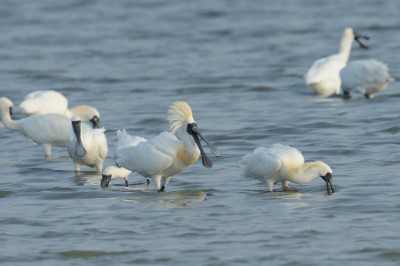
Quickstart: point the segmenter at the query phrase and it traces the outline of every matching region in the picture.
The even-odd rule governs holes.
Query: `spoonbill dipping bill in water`
[[[70,119],[62,115],[56,114],[35,115],[18,120],[13,120],[10,115],[10,111],[13,105],[12,101],[5,97],[1,97],[0,99],[1,119],[5,127],[11,130],[18,131],[30,139],[34,142],[43,146],[46,157],[50,157],[51,155],[52,146],[61,147],[66,147],[69,133],[71,132],[71,126]]]
[[[394,81],[394,78],[389,74],[389,70],[387,66],[383,63],[376,60],[371,59],[367,60],[360,60],[352,61],[344,68],[340,72],[340,76],[342,84],[343,94],[347,97],[351,97],[351,91],[358,91],[362,92],[367,99],[373,98],[375,94],[381,91],[387,87],[389,83]]]
[[[300,151],[295,148],[289,146],[285,146],[281,144],[274,144],[271,148],[258,147],[250,154],[246,155],[242,158],[241,163],[245,175],[261,179],[265,179],[268,186],[268,191],[273,191],[274,184],[281,182],[283,188],[288,188],[289,182],[291,182],[303,185],[310,182],[317,177],[321,177],[326,183],[327,193],[331,195],[334,191],[332,180],[332,169],[326,163],[319,161],[305,163],[304,158]]]
[[[339,53],[316,60],[304,76],[306,84],[318,95],[327,97],[332,95],[341,93],[341,87],[340,70],[346,66],[350,55],[352,44],[354,40],[358,42],[361,48],[368,49],[368,47],[359,40],[364,39],[369,40],[368,36],[358,34],[351,28],[346,28],[343,33],[340,46]]]
[[[74,117],[72,120],[72,130],[68,138],[68,153],[71,158],[75,164],[75,171],[78,172],[80,171],[80,166],[85,165],[91,167],[96,167],[98,173],[101,173],[103,167],[103,163],[108,153],[108,149],[106,137],[104,133],[106,129],[102,128],[98,128],[94,129],[82,124],[80,118]]]
[[[114,148],[114,157],[115,161],[118,157],[118,152],[123,149],[129,147],[137,146],[139,143],[148,141],[144,138],[139,136],[132,136],[127,133],[125,129],[117,130],[117,141]],[[101,183],[101,187],[108,187],[108,186],[112,178],[117,177],[121,177],[125,178],[125,184],[128,188],[128,176],[132,171],[126,169],[122,167],[115,169],[114,165],[106,168],[106,174],[104,170],[103,173]],[[147,184],[150,184],[149,178],[147,178]]]
[[[131,171],[122,167],[112,166],[107,166],[102,172],[102,177],[100,186],[103,188],[108,187],[110,182],[112,178],[124,178],[125,182],[125,186],[128,187],[128,178],[129,174],[133,171]]]
[[[127,133],[125,129],[117,130],[117,141],[114,148],[114,159],[116,160],[118,157],[118,151],[124,148],[128,147],[137,146],[140,142],[147,141],[145,138],[137,136],[132,136]],[[125,186],[128,187],[128,176],[133,171],[121,167],[110,166],[103,170],[101,184],[101,188],[108,187],[108,186],[112,178],[125,178]],[[149,178],[147,178],[147,184],[149,184]]]
[[[168,114],[168,118],[170,125],[171,132],[163,132],[157,136],[147,141],[141,141],[136,145],[123,148],[118,150],[117,155],[116,164],[127,169],[138,173],[147,178],[152,178],[155,187],[158,192],[163,192],[169,182],[171,176],[178,174],[190,165],[194,164],[198,160],[201,154],[203,167],[211,168],[212,164],[203,149],[199,138],[205,141],[213,154],[217,156],[221,156],[221,152],[208,142],[206,138],[202,135],[198,126],[193,117],[191,108],[185,101],[176,101],[169,107]]]
[[[72,108],[68,110],[68,101],[66,97],[62,94],[54,90],[37,90],[39,91],[34,91],[25,96],[23,101],[19,104],[21,111],[25,116],[29,116],[37,114],[42,114],[55,113],[67,116],[69,118],[76,117],[80,117],[82,121],[89,122],[93,124],[93,128],[98,128],[100,120],[100,115],[99,111],[95,108],[91,106],[87,105],[79,105]]]

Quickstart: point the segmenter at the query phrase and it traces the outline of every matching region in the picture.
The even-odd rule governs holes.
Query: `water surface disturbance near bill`
[[[336,52],[341,32],[348,26],[371,37],[368,51],[354,46],[348,61],[372,58],[387,63],[394,78],[399,81],[400,62],[394,54],[400,50],[399,1],[328,1],[318,4],[307,1],[202,1],[6,1],[0,10],[0,69],[2,78],[0,95],[14,101],[13,120],[23,119],[18,107],[24,96],[36,90],[57,90],[68,98],[69,108],[89,104],[101,113],[101,126],[105,127],[109,151],[103,166],[115,165],[112,150],[117,141],[117,129],[126,129],[131,135],[151,137],[169,129],[166,112],[170,104],[178,100],[186,101],[192,107],[196,120],[208,141],[224,153],[219,158],[207,150],[205,140],[199,139],[213,164],[212,169],[204,169],[201,159],[174,177],[165,193],[156,193],[152,183],[136,173],[129,174],[128,187],[122,180],[112,180],[107,188],[100,188],[101,175],[93,168],[82,166],[79,173],[75,173],[65,148],[52,147],[52,157],[43,159],[43,149],[18,133],[0,126],[0,144],[1,256],[3,265],[72,265],[326,265],[398,265],[400,260],[398,226],[400,218],[400,184],[397,177],[400,159],[399,85],[396,80],[370,100],[355,92],[349,101],[338,97],[316,98],[302,77],[314,61]],[[307,162],[320,160],[332,167],[335,193],[328,195],[325,182],[318,178],[305,185],[289,184],[290,191],[281,190],[278,183],[270,193],[265,182],[243,176],[238,160],[259,146],[270,147],[275,142],[301,150]]]

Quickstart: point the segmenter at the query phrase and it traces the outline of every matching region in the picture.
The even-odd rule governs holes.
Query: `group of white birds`
[[[171,178],[202,158],[203,167],[212,168],[212,163],[204,151],[200,140],[204,141],[215,156],[221,156],[221,152],[210,143],[201,133],[197,124],[194,120],[191,107],[185,101],[176,101],[169,107],[168,116],[171,131],[166,131],[149,140],[139,136],[131,136],[123,129],[117,131],[117,141],[114,148],[114,158],[116,166],[109,166],[103,169],[103,164],[108,152],[107,142],[104,128],[99,128],[100,114],[93,106],[83,105],[68,109],[68,101],[59,91],[36,91],[26,96],[19,106],[26,118],[15,120],[11,118],[13,104],[10,99],[4,97],[0,98],[1,121],[8,129],[17,131],[44,147],[46,157],[51,155],[52,146],[67,147],[68,153],[75,164],[75,171],[80,171],[80,165],[95,167],[102,176],[100,184],[103,188],[108,186],[112,178],[124,178],[127,187],[129,174],[135,172],[146,178],[149,185],[151,179],[157,192],[164,192]],[[305,80],[315,93],[322,96],[330,96],[338,93],[348,97],[354,91],[360,91],[369,99],[389,85],[394,79],[389,75],[387,65],[375,60],[363,60],[348,62],[353,41],[358,42],[362,48],[369,49],[360,39],[368,39],[370,37],[356,33],[352,28],[346,28],[343,33],[339,53],[315,61],[305,76]],[[245,155],[240,161],[244,175],[266,180],[269,191],[273,191],[274,184],[281,183],[283,189],[287,189],[290,182],[305,185],[320,176],[325,182],[328,195],[334,193],[332,178],[333,171],[326,163],[319,161],[305,163],[303,155],[296,148],[274,143],[270,148],[258,147],[250,154]]]
[[[324,96],[338,95],[342,94],[344,97],[349,98],[353,92],[362,92],[367,99],[374,97],[379,92],[386,88],[394,79],[389,73],[388,67],[383,63],[373,59],[359,60],[351,61],[348,63],[353,41],[357,41],[362,49],[369,49],[366,45],[361,42],[361,39],[369,40],[368,36],[359,34],[351,28],[346,28],[343,33],[341,40],[339,53],[316,60],[312,65],[304,77],[306,83],[317,95]]]
[[[56,91],[37,91],[28,95],[20,105],[22,112],[30,116],[17,120],[11,118],[13,104],[9,98],[0,97],[1,120],[7,129],[18,131],[36,143],[43,146],[47,157],[51,155],[51,146],[67,147],[68,153],[75,165],[75,171],[79,173],[81,165],[95,167],[98,173],[102,173],[100,184],[103,188],[108,187],[112,178],[125,178],[125,186],[128,186],[128,177],[131,172],[135,172],[146,178],[149,185],[151,178],[155,188],[159,192],[165,191],[171,177],[179,173],[189,166],[197,162],[201,155],[203,167],[212,168],[212,163],[202,148],[201,139],[205,142],[213,154],[218,157],[223,154],[210,143],[202,134],[193,116],[191,107],[185,101],[176,101],[169,107],[168,116],[171,131],[166,131],[149,140],[139,136],[130,136],[125,129],[117,131],[117,141],[114,148],[114,157],[116,166],[109,166],[103,169],[103,164],[108,152],[108,147],[104,128],[97,128],[99,124],[100,114],[94,107],[86,106],[67,109],[67,104],[57,113],[47,113],[50,109],[44,108],[48,106],[57,107],[56,98],[66,98]],[[270,148],[258,148],[251,154],[244,156],[241,162],[246,175],[266,179],[269,191],[273,191],[274,184],[280,182],[285,190],[290,182],[305,184],[319,176],[326,182],[328,195],[334,192],[332,181],[332,169],[326,164],[320,161],[304,163],[304,157],[297,149],[279,144],[275,144]]]
[[[124,130],[117,130],[117,142],[114,149],[114,158],[117,166],[109,166],[103,170],[103,164],[108,152],[108,146],[104,128],[99,128],[100,114],[95,108],[87,105],[68,109],[68,101],[63,95],[56,91],[36,91],[26,96],[20,106],[21,112],[28,117],[17,120],[11,119],[13,104],[11,100],[5,97],[0,98],[1,121],[6,128],[19,132],[36,143],[44,147],[46,157],[51,156],[52,146],[61,147],[67,147],[68,153],[75,165],[75,171],[79,173],[81,165],[95,167],[98,173],[102,172],[101,187],[107,187],[112,177],[125,178],[125,185],[128,186],[128,175],[133,171],[145,177],[148,184],[151,177],[157,191],[163,192],[168,184],[171,176],[178,174],[190,165],[195,163],[201,155],[204,167],[211,168],[212,163],[204,151],[200,140],[204,141],[214,155],[221,156],[221,152],[216,148],[202,135],[198,126],[193,117],[191,107],[184,101],[173,102],[168,111],[171,130],[163,132],[150,140],[137,136],[131,136]]]

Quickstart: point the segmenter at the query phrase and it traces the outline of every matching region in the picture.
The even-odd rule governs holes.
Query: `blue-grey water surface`
[[[52,158],[44,159],[43,149],[19,134],[0,127],[0,203],[0,263],[6,265],[328,265],[400,265],[400,166],[400,94],[397,81],[371,101],[358,95],[346,101],[338,97],[323,99],[314,96],[304,83],[302,76],[315,59],[337,52],[342,30],[349,26],[371,36],[369,51],[360,50],[354,43],[351,59],[373,58],[387,63],[394,77],[399,80],[400,22],[400,0],[311,1],[302,0],[282,1],[144,1],[49,1],[3,0],[0,9],[0,96],[8,96],[17,107],[25,94],[38,89],[56,89],[68,97],[70,105],[91,104],[100,110],[110,149],[105,165],[113,164],[113,149],[117,129],[126,128],[130,134],[151,137],[168,128],[166,110],[174,100],[185,100],[191,105],[196,120],[203,132],[224,154],[221,158],[211,157],[215,167],[206,170],[199,162],[172,178],[166,193],[156,193],[151,186],[146,189],[145,178],[131,173],[129,189],[123,186],[123,180],[112,180],[109,189],[100,189],[100,177],[90,168],[82,167],[83,172],[76,177],[74,166],[65,149],[54,148]],[[293,184],[294,192],[267,192],[265,183],[242,176],[238,160],[258,146],[269,146],[276,142],[296,147],[302,151],[306,160],[324,160],[333,168],[336,193],[328,197],[323,180],[317,179],[305,186]]]

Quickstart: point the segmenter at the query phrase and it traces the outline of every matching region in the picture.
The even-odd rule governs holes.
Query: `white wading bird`
[[[45,151],[46,158],[51,156],[51,150],[52,146],[61,147],[66,147],[68,136],[71,131],[70,119],[62,115],[54,114],[36,115],[18,120],[12,120],[10,113],[13,104],[10,99],[3,97],[0,100],[0,107],[2,115],[1,119],[5,127],[11,130],[18,131],[36,143],[42,145]]]
[[[168,118],[172,132],[163,132],[159,135],[147,141],[143,141],[134,146],[123,148],[117,151],[117,155],[116,164],[127,169],[138,173],[147,178],[152,178],[156,190],[160,192],[164,191],[171,177],[179,173],[190,165],[195,163],[201,154],[203,167],[212,168],[212,163],[208,158],[203,149],[200,142],[199,137],[205,141],[214,155],[220,156],[221,152],[215,148],[202,136],[198,127],[192,115],[192,110],[186,102],[178,101],[171,105],[168,111],[169,116]]]
[[[69,118],[76,117],[80,117],[83,121],[87,122],[87,121],[91,122],[94,129],[99,127],[100,114],[97,109],[91,106],[87,105],[81,105],[68,109],[68,101],[66,97],[60,93],[56,91],[52,90],[39,90],[30,93],[24,97],[24,99],[19,106],[22,112],[25,116],[29,116],[37,114],[43,114],[54,113],[64,115]]]
[[[350,28],[345,28],[341,41],[339,53],[316,60],[304,76],[306,84],[317,94],[321,96],[330,96],[334,94],[340,94],[341,90],[340,70],[346,66],[351,51],[351,47],[354,40],[358,42],[361,48],[367,49],[369,48],[360,41],[361,38],[368,40],[369,36],[359,35]]]
[[[332,181],[332,169],[326,164],[320,161],[304,163],[304,158],[300,151],[295,148],[278,144],[273,144],[272,148],[267,148],[261,147],[257,148],[250,154],[244,156],[241,161],[245,175],[261,179],[265,179],[267,183],[269,191],[273,191],[273,187],[275,183],[281,182],[283,188],[288,188],[289,182],[305,185],[317,177],[321,177],[326,183],[328,195],[334,192]]]
[[[112,178],[124,178],[125,182],[125,186],[128,187],[128,177],[131,172],[131,171],[122,167],[111,166],[107,166],[103,171],[102,174],[101,187],[103,188],[108,187],[110,182]]]
[[[139,143],[147,141],[145,138],[137,136],[131,136],[127,133],[125,129],[121,130],[117,130],[117,141],[114,148],[114,159],[116,160],[118,157],[118,151],[123,148],[137,146]],[[125,186],[128,187],[128,175],[132,172],[122,167],[118,168],[114,166],[109,166],[103,171],[101,183],[101,188],[108,187],[111,180],[111,178],[122,177],[125,179]],[[147,179],[147,184],[149,184],[149,178],[145,178]]]
[[[390,76],[388,67],[383,63],[372,59],[367,60],[351,61],[346,67],[341,70],[340,74],[342,85],[343,92],[346,97],[350,97],[351,92],[356,90],[362,92],[366,98],[370,99],[377,93],[381,91],[387,87],[394,79]]]
[[[69,155],[73,160],[75,164],[75,171],[78,172],[80,171],[80,166],[85,165],[91,167],[96,167],[98,173],[100,173],[102,170],[103,163],[107,155],[108,151],[107,141],[104,133],[105,129],[104,128],[96,129],[91,128],[87,126],[82,125],[80,118],[72,118],[72,127],[73,131],[69,134],[68,141],[68,151]]]

